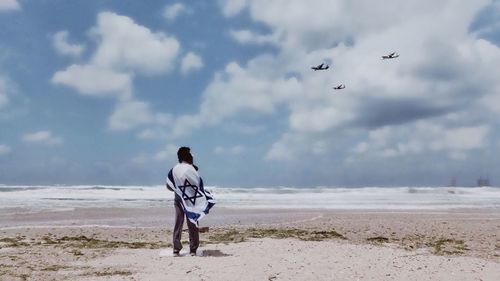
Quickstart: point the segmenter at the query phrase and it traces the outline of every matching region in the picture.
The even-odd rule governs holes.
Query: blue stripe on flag
[[[197,222],[199,217],[200,217],[200,214],[192,212],[190,212],[186,210],[185,211],[186,215],[188,219],[192,221]]]
[[[168,178],[173,185],[172,188],[176,188],[175,182],[174,180],[172,170],[174,169],[171,169],[168,174]]]

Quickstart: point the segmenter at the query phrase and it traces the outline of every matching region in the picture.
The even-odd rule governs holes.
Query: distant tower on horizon
[[[487,177],[480,176],[478,180],[477,181],[477,186],[480,187],[491,186],[490,183],[489,178]]]
[[[456,177],[454,177],[451,179],[450,186],[451,187],[456,187],[457,185],[457,181]]]

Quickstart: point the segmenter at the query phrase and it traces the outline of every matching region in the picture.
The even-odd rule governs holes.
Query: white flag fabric
[[[173,188],[175,194],[176,200],[180,200],[181,204],[188,219],[197,225],[199,220],[203,218],[215,204],[215,200],[209,191],[205,190],[202,179],[194,167],[187,163],[183,162],[176,165],[169,172],[166,181],[169,186]]]

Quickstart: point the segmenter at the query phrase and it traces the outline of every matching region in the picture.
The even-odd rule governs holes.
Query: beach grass
[[[23,240],[26,239],[20,236],[15,236],[17,237],[7,237],[0,239],[1,244],[0,245],[0,249],[3,248],[21,247],[25,247],[30,245]]]
[[[71,268],[70,266],[60,265],[56,264],[58,265],[50,265],[41,269],[41,271],[58,271],[62,269],[66,269]]]
[[[440,237],[419,235],[414,235],[412,236],[404,237],[400,243],[402,247],[408,250],[415,250],[421,248],[428,248],[430,252],[436,255],[464,255],[467,251],[471,251],[465,241],[458,239],[444,237]]]
[[[172,244],[164,241],[127,241],[100,239],[84,235],[55,237],[49,234],[43,236],[39,239],[32,241],[28,241],[20,236],[0,238],[0,248],[13,248],[39,246],[52,246],[70,249],[69,252],[76,257],[83,256],[86,254],[81,250],[88,249],[116,249],[120,248],[131,249],[156,249],[172,247]],[[334,229],[320,231],[296,228],[263,228],[251,227],[249,228],[230,228],[214,229],[209,233],[202,234],[201,239],[201,245],[222,243],[226,244],[244,242],[250,239],[270,238],[275,239],[283,239],[292,238],[307,241],[320,241],[336,239],[344,240],[348,240],[348,238]],[[430,248],[434,254],[441,255],[460,255],[470,250],[464,241],[445,237],[431,237],[418,234],[400,238],[390,238],[383,236],[374,236],[365,238],[365,242],[377,244],[390,243],[397,243],[407,250],[415,250],[421,248]],[[500,245],[496,244],[495,248],[500,250]],[[184,243],[188,242],[184,239]]]
[[[144,242],[140,241],[132,242],[118,241],[97,239],[92,237],[88,237],[84,235],[78,236],[64,236],[60,238],[54,238],[47,236],[42,237],[42,241],[41,244],[48,245],[59,245],[65,247],[69,247],[78,249],[89,248],[114,248],[145,249],[158,249],[164,247],[169,247],[172,245],[170,243],[160,242]]]
[[[121,276],[129,276],[133,274],[133,272],[128,270],[113,270],[109,271],[105,271],[89,272],[82,275],[83,276],[91,276],[102,277]]]
[[[244,242],[251,238],[267,238],[280,239],[293,238],[305,241],[321,241],[331,239],[347,239],[343,235],[334,230],[322,231],[315,231],[292,228],[286,228],[282,229],[274,228],[250,228],[246,229],[231,229],[216,231],[208,236],[208,241],[202,241],[207,244],[222,243],[235,243]]]
[[[464,253],[464,252],[469,250],[469,249],[463,240],[452,239],[448,238],[437,238],[439,239],[435,240],[428,244],[429,246],[433,247],[434,251],[434,254],[439,255],[459,255]]]
[[[377,236],[373,237],[370,237],[366,239],[369,242],[380,244],[383,243],[387,243],[391,240],[389,238],[381,236]]]
[[[64,236],[60,238],[53,237],[49,235],[45,235],[38,240],[32,240],[27,242],[24,238],[18,236],[14,237],[7,237],[0,239],[0,248],[9,248],[26,247],[39,245],[46,246],[53,245],[68,248],[82,249],[87,248],[93,249],[94,248],[118,248],[141,249],[157,249],[167,247],[171,247],[171,243],[161,242],[150,242],[138,241],[130,242],[115,240],[96,239],[92,237],[88,237],[84,235],[76,236]],[[72,254],[78,255],[82,255],[81,251],[74,250]]]

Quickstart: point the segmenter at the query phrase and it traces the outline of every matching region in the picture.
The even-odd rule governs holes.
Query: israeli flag
[[[203,180],[193,166],[186,163],[180,163],[170,170],[167,177],[167,184],[172,187],[175,193],[176,200],[180,200],[181,204],[188,219],[197,225],[199,220],[203,218],[215,204],[215,200],[208,190],[204,188]]]

